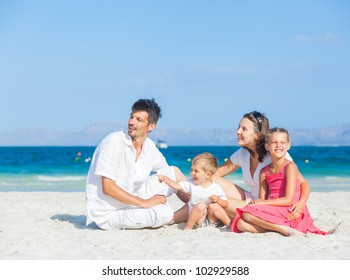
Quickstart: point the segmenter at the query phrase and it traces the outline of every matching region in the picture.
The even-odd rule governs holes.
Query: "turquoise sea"
[[[85,189],[85,184],[86,176],[95,147],[0,147],[0,191],[62,191],[66,192],[79,191],[83,192]],[[350,191],[350,147],[326,147],[304,146],[297,146],[291,148],[290,153],[305,178],[309,181],[312,191],[320,192],[325,191]],[[167,159],[169,164],[177,166],[189,177],[191,163],[191,159],[197,154],[205,151],[213,153],[218,159],[220,165],[239,147],[207,146],[171,146],[166,149],[162,149],[161,151]],[[227,178],[244,187],[240,171],[236,171],[233,175],[229,175]]]

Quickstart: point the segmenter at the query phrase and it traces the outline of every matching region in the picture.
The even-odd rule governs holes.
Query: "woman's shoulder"
[[[247,157],[249,155],[250,157],[250,154],[248,150],[248,149],[241,147],[239,149],[232,153],[234,154],[231,155],[231,159],[232,157],[234,158],[238,158]]]
[[[241,166],[244,165],[244,161],[245,163],[248,159],[249,160],[250,155],[248,150],[242,147],[241,147],[233,153],[230,157],[231,162],[237,166]]]

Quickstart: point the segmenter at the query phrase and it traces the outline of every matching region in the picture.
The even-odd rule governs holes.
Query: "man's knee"
[[[155,214],[155,219],[154,217],[155,222],[154,227],[159,227],[168,224],[172,222],[174,218],[174,212],[172,208],[169,205],[165,204],[161,204],[163,205],[159,205],[152,208],[153,209]]]

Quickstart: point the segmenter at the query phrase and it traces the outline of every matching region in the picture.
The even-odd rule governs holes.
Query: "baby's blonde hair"
[[[205,152],[200,154],[199,154],[193,158],[192,163],[192,164],[196,163],[200,163],[202,169],[206,172],[210,172],[213,174],[215,174],[218,168],[218,162],[216,158],[211,154],[207,152]]]

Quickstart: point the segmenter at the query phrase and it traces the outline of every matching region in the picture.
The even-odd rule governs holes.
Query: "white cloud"
[[[317,36],[299,35],[293,37],[292,40],[297,42],[312,43],[338,43],[341,41],[339,36],[334,33],[326,33],[323,35]]]
[[[210,74],[219,75],[225,75],[252,76],[262,74],[274,74],[278,73],[278,69],[277,68],[269,67],[253,67],[255,66],[249,67],[241,67],[223,66],[219,66],[215,67],[213,66],[209,66],[202,69]]]

